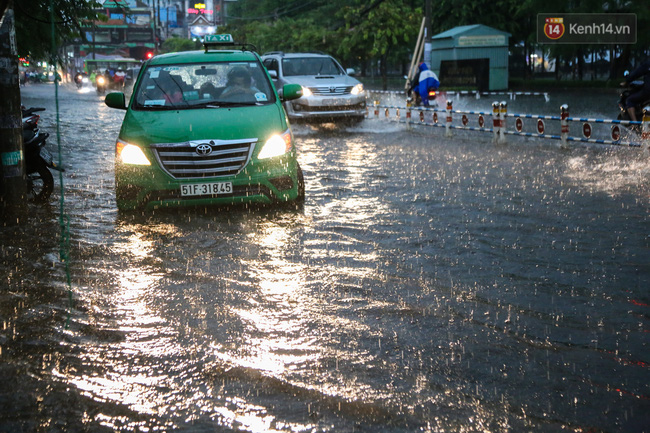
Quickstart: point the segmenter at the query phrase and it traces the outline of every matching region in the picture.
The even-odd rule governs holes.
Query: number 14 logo
[[[544,32],[545,36],[552,40],[556,40],[562,37],[565,31],[565,28],[563,22],[563,18],[545,18]]]

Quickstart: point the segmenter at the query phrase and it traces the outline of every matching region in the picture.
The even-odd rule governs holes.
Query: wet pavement
[[[575,144],[567,149],[543,140],[509,138],[509,144],[494,145],[490,134],[458,132],[449,140],[442,130],[409,130],[397,123],[369,118],[357,127],[294,125],[301,166],[305,172],[306,202],[300,209],[184,210],[141,215],[118,213],[114,202],[113,151],[123,112],[107,108],[93,90],[60,87],[61,154],[65,166],[63,203],[70,231],[69,276],[60,260],[59,180],[49,206],[29,206],[33,214],[28,225],[2,229],[0,315],[3,326],[0,335],[0,432],[100,431],[391,432],[647,432],[650,421],[650,158],[640,149]],[[22,88],[24,105],[46,107],[41,126],[53,134],[48,147],[56,152],[54,87],[47,84]],[[546,115],[561,103],[608,108],[588,114],[609,117],[611,95],[564,101],[551,94],[551,102],[521,98],[511,105]],[[478,109],[491,102],[466,99],[459,106]]]

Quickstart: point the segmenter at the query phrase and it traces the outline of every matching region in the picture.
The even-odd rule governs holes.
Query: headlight
[[[259,159],[265,159],[280,156],[285,154],[291,150],[292,146],[292,142],[291,131],[287,130],[282,134],[276,134],[269,138],[262,148],[258,156]]]
[[[351,94],[356,95],[357,95],[363,92],[364,90],[363,84],[359,83],[360,84],[355,85],[351,91]]]
[[[138,165],[151,165],[150,162],[140,147],[120,140],[118,140],[116,144],[116,154],[119,159],[125,164]]]
[[[96,80],[97,84],[104,84],[105,80],[102,76],[98,76]]]
[[[313,95],[312,91],[307,87],[303,86],[302,87],[303,95],[301,96],[305,97],[309,97]]]

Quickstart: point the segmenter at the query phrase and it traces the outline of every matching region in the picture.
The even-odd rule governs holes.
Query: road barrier
[[[560,116],[507,113],[507,101],[493,102],[492,107],[492,112],[453,110],[453,100],[447,100],[445,108],[431,107],[412,107],[408,105],[400,107],[396,106],[382,105],[378,101],[374,101],[374,117],[379,117],[380,108],[384,110],[385,119],[392,119],[408,125],[419,125],[431,127],[445,127],[445,137],[451,137],[453,129],[493,133],[494,143],[505,143],[507,135],[559,140],[566,146],[569,142],[578,142],[611,145],[649,148],[650,142],[650,107],[645,107],[643,121],[632,121],[570,117],[568,105],[564,104],[560,107]],[[602,125],[611,125],[608,138],[592,138],[595,124]],[[535,132],[524,132],[524,119],[532,119],[536,121]],[[572,123],[582,124],[582,137],[570,135]],[[559,133],[548,133],[546,122],[559,122]],[[507,129],[508,118],[514,118],[514,129]],[[485,120],[488,116],[492,116],[492,128],[488,127]],[[460,124],[453,124],[454,115],[460,115]],[[476,126],[472,126],[469,116],[476,116]],[[630,131],[626,133],[627,129],[621,128],[640,129],[640,134]],[[413,120],[412,112],[418,113],[419,122]],[[442,123],[438,113],[444,113],[444,123]],[[406,113],[404,121],[400,116],[401,111]],[[626,135],[633,139],[625,140]],[[390,116],[392,110],[394,110],[394,116]]]
[[[481,96],[492,96],[499,95],[508,96],[510,100],[516,100],[518,96],[543,96],[546,102],[549,102],[550,98],[548,93],[544,92],[490,92],[468,91],[440,91],[439,94],[445,94],[448,96],[456,96],[456,100],[461,96],[466,96],[468,95],[473,96],[477,99],[481,99]],[[369,90],[370,93],[375,94],[386,94],[403,96],[405,91]]]

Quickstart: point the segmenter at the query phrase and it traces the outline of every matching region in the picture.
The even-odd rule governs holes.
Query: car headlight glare
[[[261,150],[258,156],[259,159],[265,159],[280,156],[285,154],[289,152],[292,148],[292,140],[291,131],[287,130],[284,134],[276,134],[269,138],[264,145]]]
[[[118,157],[124,164],[137,165],[152,165],[140,147],[120,140],[118,140],[116,146],[116,153]]]
[[[302,97],[309,97],[313,95],[312,91],[307,87],[303,86],[302,87],[303,94]]]
[[[360,84],[355,85],[351,91],[351,94],[356,95],[363,93],[364,89],[363,84],[359,83]]]

